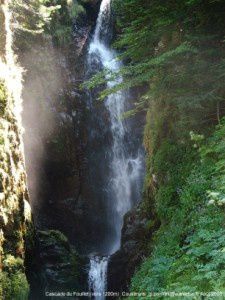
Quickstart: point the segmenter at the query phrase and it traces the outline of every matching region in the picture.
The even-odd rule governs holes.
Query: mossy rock
[[[5,113],[7,102],[7,98],[8,96],[5,84],[1,79],[0,82],[0,116],[3,117]]]
[[[68,5],[69,14],[71,18],[78,18],[86,15],[86,11],[84,7],[80,4],[76,2],[72,2],[71,5]]]
[[[57,230],[50,230],[46,231],[38,231],[40,240],[44,242],[44,241],[49,244],[50,243],[59,243],[65,245],[69,244],[68,243],[68,240],[66,236],[61,232]]]
[[[39,231],[38,233],[40,248],[40,253],[42,269],[44,270],[46,281],[46,290],[60,290],[62,291],[72,289],[78,290],[82,290],[83,282],[86,282],[85,273],[85,263],[79,255],[75,249],[69,242],[66,236],[61,232],[57,230],[50,230],[46,231]]]
[[[8,300],[26,300],[28,299],[29,291],[29,287],[25,274],[20,272],[16,272],[15,274],[10,274],[3,272],[0,275],[0,295],[1,299]]]
[[[23,261],[20,257],[16,257],[10,254],[9,253],[3,261],[3,266],[4,270],[10,273],[10,272],[14,273],[21,270],[22,268],[23,270]]]

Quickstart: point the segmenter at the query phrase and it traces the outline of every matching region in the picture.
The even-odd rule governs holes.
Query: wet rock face
[[[101,2],[101,0],[81,0],[81,3],[85,8],[86,9],[89,20],[94,21],[96,20],[98,13]]]
[[[18,50],[17,54],[21,64],[26,71],[24,75],[24,83],[23,98],[24,102],[23,123],[25,130],[24,140],[25,148],[26,165],[29,182],[29,188],[36,227],[43,232],[38,235],[40,246],[40,253],[37,253],[37,258],[40,262],[42,270],[36,270],[42,278],[35,279],[35,266],[31,266],[30,280],[34,299],[40,299],[40,290],[44,290],[46,286],[50,289],[59,288],[67,290],[71,284],[72,290],[87,290],[85,274],[77,277],[77,286],[74,285],[74,260],[75,254],[71,244],[75,245],[76,249],[83,253],[85,244],[90,240],[90,217],[87,212],[92,210],[92,197],[88,182],[84,180],[87,170],[86,146],[87,142],[87,111],[84,92],[79,89],[85,75],[85,66],[84,59],[88,39],[97,14],[99,1],[85,1],[86,14],[73,21],[73,32],[71,42],[63,47],[55,47],[51,36],[38,36],[30,41],[30,47],[20,52],[19,39],[16,34],[15,46]],[[48,232],[48,229],[58,230],[64,233],[69,240],[66,244]],[[36,287],[36,281],[41,282]],[[28,264],[32,263],[28,259]]]
[[[39,54],[30,56],[36,64],[27,61],[27,55],[23,61],[23,65],[27,71],[25,81],[25,91],[24,96],[26,108],[31,102],[31,109],[24,110],[24,118],[26,133],[24,137],[27,161],[28,178],[32,179],[32,174],[39,176],[30,189],[36,223],[40,230],[52,229],[61,230],[82,253],[89,252],[93,244],[101,243],[105,233],[103,216],[106,215],[102,208],[105,200],[101,195],[103,191],[97,190],[92,178],[97,178],[101,183],[104,179],[104,164],[102,163],[101,172],[97,173],[100,165],[96,165],[96,156],[99,151],[99,143],[109,144],[110,138],[107,132],[102,133],[103,138],[97,137],[94,132],[96,118],[101,118],[102,123],[99,122],[99,131],[107,121],[107,115],[103,104],[95,103],[96,117],[88,108],[87,94],[79,88],[86,77],[86,52],[88,43],[97,13],[100,1],[85,1],[86,15],[73,21],[73,38],[71,44],[57,49],[52,46],[50,41],[45,41]],[[34,157],[33,154],[38,152],[41,147],[40,157]],[[30,141],[35,140],[32,148]],[[100,196],[102,201],[96,201]],[[92,11],[95,7],[96,13]],[[45,68],[41,68],[44,63]]]
[[[83,80],[85,66],[83,57],[86,50],[88,40],[96,15],[94,11],[98,9],[98,1],[83,1],[87,13],[73,20],[73,33],[70,43],[59,47],[54,46],[51,36],[38,36],[30,40],[30,47],[20,52],[19,35],[16,33],[15,45],[20,63],[26,71],[24,75],[24,84],[23,97],[24,101],[23,120],[23,125],[25,129],[24,139],[26,163],[29,187],[36,226],[41,229],[53,228],[64,232],[71,242],[77,245],[88,239],[89,225],[86,221],[86,202],[82,184],[87,162],[85,151],[87,135],[85,94],[80,90],[80,85]],[[90,13],[92,17],[88,18]]]
[[[76,55],[76,60],[80,66],[81,68],[77,69],[78,74],[82,68],[84,71],[84,65],[81,67],[81,63],[83,63],[82,59],[82,55],[85,54],[90,36],[95,26],[95,24],[98,14],[101,2],[101,0],[79,0],[79,2],[82,6],[84,8],[84,12],[77,16],[77,17],[73,19],[73,43],[72,47],[75,49]]]
[[[87,280],[84,273],[76,274],[79,268],[83,271],[83,264],[82,260],[70,244],[76,245],[76,249],[79,249],[79,244],[88,239],[89,225],[86,221],[86,211],[82,185],[84,173],[87,164],[85,156],[86,132],[85,115],[86,111],[84,94],[79,88],[84,76],[84,62],[83,57],[94,18],[94,13],[87,10],[87,15],[73,21],[74,29],[70,43],[62,46],[56,46],[50,34],[28,35],[27,31],[17,29],[14,36],[14,46],[20,65],[25,69],[22,95],[23,101],[23,112],[22,119],[25,130],[24,139],[26,167],[30,196],[36,227],[42,231],[38,236],[36,245],[33,236],[29,235],[29,243],[35,244],[36,253],[32,253],[32,249],[27,247],[26,263],[28,279],[31,286],[32,299],[40,299],[40,294],[46,286],[52,289],[56,287],[75,290],[85,290]],[[27,191],[25,181],[25,175],[20,153],[15,153],[16,147],[19,152],[19,140],[15,121],[12,117],[12,129],[9,133],[14,133],[11,161],[15,161],[15,165],[21,173],[21,179],[18,184],[18,209],[14,209],[12,213],[17,222],[7,225],[7,246],[15,243],[15,249],[24,259],[24,246],[23,235],[25,231],[24,210],[29,208]],[[48,232],[48,229],[60,230],[68,237],[70,242],[61,239],[60,233]],[[6,235],[2,236],[0,230],[0,249]],[[91,9],[97,4],[91,1],[87,6]],[[17,185],[9,178],[13,189],[17,189]],[[93,15],[91,20],[87,22],[89,12]],[[4,126],[6,132],[9,124],[5,121]],[[11,234],[16,227],[16,238]],[[25,278],[23,265],[21,265],[21,272]],[[5,48],[0,45],[0,54]],[[28,28],[30,20],[26,20]],[[24,44],[20,41],[30,41]],[[29,210],[27,211],[29,219]]]
[[[122,231],[121,246],[120,250],[115,253],[110,259],[108,269],[108,291],[122,292],[123,291],[129,291],[130,281],[135,271],[147,253],[148,253],[149,249],[146,249],[146,245],[145,241],[149,241],[151,239],[154,228],[158,225],[154,222],[151,222],[142,212],[141,208],[137,207],[131,211],[127,213],[124,219],[124,225]]]
[[[60,232],[55,230],[51,230],[47,231],[39,231],[38,234],[39,245],[40,259],[40,264],[42,268],[43,276],[45,280],[45,286],[44,290],[47,292],[60,291],[83,291],[86,285],[87,280],[86,269],[86,259],[82,258],[76,251],[69,243],[67,238]]]

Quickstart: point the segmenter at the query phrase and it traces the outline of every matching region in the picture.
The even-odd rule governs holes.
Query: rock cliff
[[[26,299],[28,297],[29,287],[25,274],[29,268],[26,264],[26,254],[33,252],[34,240],[34,231],[29,200],[24,163],[24,155],[22,139],[22,128],[20,115],[21,109],[21,104],[22,74],[21,69],[16,62],[16,58],[13,53],[12,48],[11,15],[9,7],[12,1],[1,1],[0,12],[0,30],[1,28],[0,40],[0,141],[0,232],[0,299],[12,299],[16,296]]]

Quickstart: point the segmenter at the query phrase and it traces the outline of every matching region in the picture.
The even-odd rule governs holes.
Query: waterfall
[[[135,155],[129,151],[129,146],[127,142],[132,134],[130,131],[129,124],[121,118],[127,108],[129,96],[126,92],[121,91],[108,96],[104,103],[109,115],[110,120],[109,124],[112,139],[109,151],[109,163],[110,174],[108,180],[108,189],[110,197],[109,202],[110,202],[108,216],[109,221],[114,229],[114,234],[109,239],[107,256],[95,256],[90,258],[89,281],[90,290],[101,294],[100,298],[96,297],[96,299],[104,299],[104,292],[106,289],[106,276],[108,257],[120,248],[121,230],[122,228],[124,215],[131,209],[134,204],[132,199],[135,197],[137,202],[140,192],[140,175],[142,167],[142,156],[137,150]],[[116,60],[117,54],[109,45],[111,6],[110,0],[102,0],[94,34],[89,47],[88,60],[88,64],[97,63],[98,67],[109,69],[112,73],[120,70],[122,63]],[[110,88],[123,81],[122,77],[107,83],[107,87]],[[135,191],[136,195],[132,195]]]
[[[106,291],[107,284],[106,280],[108,261],[108,257],[104,257],[94,256],[90,258],[90,267],[88,276],[89,280],[89,289],[93,292],[95,299],[102,300],[106,297],[103,296]]]

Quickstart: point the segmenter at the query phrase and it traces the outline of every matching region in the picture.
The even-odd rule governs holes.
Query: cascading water
[[[103,256],[90,256],[89,281],[89,287],[91,291],[95,293],[95,299],[104,299],[104,293],[107,287],[106,277],[108,261],[109,256],[118,250],[120,246],[121,232],[124,215],[131,209],[134,204],[132,199],[135,198],[137,202],[140,191],[140,175],[142,167],[142,155],[137,150],[135,155],[129,151],[129,143],[127,143],[131,134],[129,126],[121,117],[127,108],[128,95],[124,92],[118,92],[109,96],[105,101],[105,106],[109,114],[109,124],[112,140],[108,151],[109,157],[109,165],[108,184],[107,189],[110,196],[108,207],[108,221],[114,229],[114,234],[108,240],[108,244],[107,253],[103,253]],[[111,0],[102,0],[94,34],[89,47],[88,64],[90,65],[97,61],[98,67],[108,69],[112,72],[117,72],[122,66],[120,62],[116,60],[117,53],[108,46],[111,9]],[[111,81],[106,84],[109,89],[122,81],[122,78],[117,78],[116,81]]]
[[[89,279],[89,287],[92,292],[93,290],[93,292],[95,299],[100,299],[98,300],[104,299],[104,294],[106,290],[106,286],[107,286],[106,280],[108,261],[108,257],[93,256],[90,260]]]

